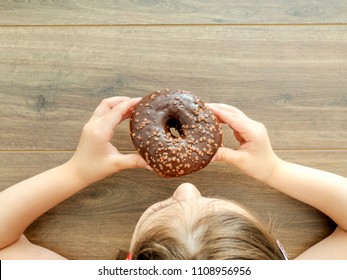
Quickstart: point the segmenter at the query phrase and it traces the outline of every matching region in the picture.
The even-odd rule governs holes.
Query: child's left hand
[[[83,128],[79,144],[75,153],[68,163],[73,167],[77,175],[85,184],[90,184],[123,169],[134,168],[144,168],[148,165],[139,154],[131,154],[123,155],[110,142],[114,134],[115,129],[124,119],[128,118],[134,106],[139,102],[140,98],[116,97],[112,97],[102,101],[95,111],[90,119]]]

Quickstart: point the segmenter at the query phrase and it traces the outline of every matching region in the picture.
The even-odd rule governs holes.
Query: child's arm
[[[21,236],[27,227],[38,217],[56,205],[92,183],[120,170],[128,168],[145,167],[146,165],[142,158],[138,154],[123,155],[110,143],[116,126],[124,119],[128,117],[133,106],[135,106],[139,99],[130,99],[126,97],[114,97],[105,100],[98,106],[88,123],[84,126],[79,145],[72,159],[62,165],[42,173],[17,184],[7,189],[0,193],[0,248],[6,249],[0,251],[0,257],[5,258],[4,253],[13,253],[6,248],[13,243],[17,249],[19,243],[28,245]],[[21,246],[20,250],[27,247]]]
[[[67,163],[47,171],[17,184],[7,189],[0,193],[0,203],[1,207],[0,214],[0,248],[6,247],[16,241],[30,224],[38,217],[59,203],[88,185],[73,173],[70,163]]]
[[[249,175],[288,195],[312,206],[320,210],[334,220],[339,226],[335,232],[328,238],[312,248],[311,253],[309,251],[302,256],[309,258],[317,258],[321,257],[326,258],[347,258],[347,179],[338,175],[315,169],[287,162],[278,158],[273,151],[270,142],[266,129],[262,124],[250,119],[243,113],[237,109],[228,105],[214,104],[210,107],[223,123],[227,123],[234,131],[235,136],[240,143],[240,147],[236,150],[223,147],[218,150],[215,159],[223,161],[236,166]],[[330,254],[335,250],[335,256]]]

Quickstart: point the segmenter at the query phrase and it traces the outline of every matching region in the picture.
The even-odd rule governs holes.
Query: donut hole
[[[173,138],[177,138],[181,137],[182,138],[184,137],[184,133],[183,131],[181,122],[175,118],[171,117],[172,118],[169,118],[166,125],[167,131],[168,132],[170,133]]]

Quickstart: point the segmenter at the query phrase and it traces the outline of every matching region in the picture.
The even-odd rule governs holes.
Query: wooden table
[[[111,96],[124,95],[132,97],[141,96],[161,88],[177,88],[192,91],[208,102],[224,102],[238,107],[252,118],[266,124],[275,152],[284,159],[347,176],[347,1],[278,1],[274,0],[218,1],[84,1],[67,2],[53,1],[20,2],[1,1],[0,9],[0,191],[26,178],[62,163],[70,158],[77,145],[82,126],[102,99]],[[51,249],[71,259],[106,259],[123,257],[122,251],[127,251],[134,227],[141,213],[150,205],[171,195],[179,184],[187,181],[196,185],[204,195],[222,197],[242,203],[266,222],[271,222],[275,234],[293,258],[329,234],[335,226],[326,216],[314,209],[265,186],[233,168],[220,163],[213,163],[200,172],[176,179],[164,179],[146,170],[133,170],[123,171],[97,183],[50,210],[28,228],[26,234],[31,241]],[[130,141],[128,123],[124,122],[116,131],[113,143],[125,154],[134,150]],[[237,147],[230,131],[225,127],[224,146]]]

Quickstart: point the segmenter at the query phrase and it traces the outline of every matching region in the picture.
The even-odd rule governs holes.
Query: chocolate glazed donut
[[[171,91],[169,89],[154,92],[144,97],[133,110],[130,120],[130,134],[134,145],[139,153],[152,168],[156,172],[160,175],[166,177],[176,177],[189,174],[207,166],[217,151],[221,144],[222,138],[222,129],[220,123],[211,111],[207,109],[203,101],[198,97],[189,92],[180,90]]]

